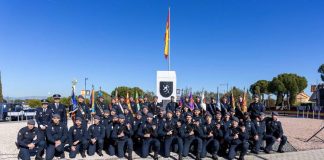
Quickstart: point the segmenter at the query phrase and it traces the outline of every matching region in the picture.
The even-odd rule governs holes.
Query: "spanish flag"
[[[169,53],[169,49],[170,33],[170,8],[169,8],[167,20],[166,24],[166,28],[164,42],[165,40],[164,55],[167,60],[168,59]]]

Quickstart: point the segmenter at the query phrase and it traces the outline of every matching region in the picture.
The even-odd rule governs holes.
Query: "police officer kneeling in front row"
[[[47,141],[46,158],[47,160],[51,160],[55,157],[53,156],[60,156],[60,158],[65,158],[64,151],[64,146],[67,139],[67,133],[68,133],[66,125],[61,122],[60,121],[61,118],[59,114],[54,114],[52,119],[52,123],[50,123],[46,131]]]
[[[88,128],[88,132],[90,140],[88,151],[88,155],[91,156],[95,154],[95,152],[97,152],[99,156],[103,156],[102,152],[104,143],[105,133],[105,128],[100,122],[100,117],[96,115],[95,117],[94,115],[94,124],[92,125]]]
[[[43,150],[45,146],[45,142],[42,140],[40,138],[41,135],[39,130],[35,126],[35,121],[33,120],[28,120],[27,125],[27,126],[19,130],[17,141],[17,146],[20,150],[18,155],[18,159],[26,160],[30,160],[31,159],[30,156],[32,156],[36,155],[36,160],[40,160],[44,159],[40,156],[41,151]]]
[[[142,158],[146,158],[149,155],[150,147],[153,146],[154,154],[154,159],[158,159],[158,154],[160,150],[160,143],[158,139],[158,132],[157,134],[158,129],[157,125],[153,123],[153,114],[148,112],[146,122],[142,123],[138,130],[138,135],[141,137],[142,141]]]
[[[126,125],[125,120],[125,116],[121,114],[121,115],[118,116],[118,122],[113,128],[112,135],[111,135],[114,140],[115,140],[117,148],[117,157],[119,158],[123,158],[125,154],[124,149],[127,148],[128,154],[128,160],[131,160],[132,158],[133,144],[131,137],[133,135],[133,131],[130,124],[128,122]]]
[[[70,127],[68,135],[68,137],[70,149],[69,157],[71,158],[75,158],[78,152],[79,153],[80,153],[83,159],[84,158],[86,157],[85,152],[87,148],[88,144],[88,140],[87,131],[83,126],[82,128],[82,118],[80,117],[76,117],[76,118],[74,126]]]
[[[244,125],[240,126],[237,124],[239,124],[239,120],[237,117],[233,117],[232,119],[232,123],[231,127],[229,127],[225,135],[225,142],[226,140],[229,145],[229,149],[228,158],[230,160],[234,159],[236,155],[236,151],[240,151],[240,153],[239,160],[244,160],[244,157],[248,151],[249,145],[248,141],[249,137],[246,130]]]

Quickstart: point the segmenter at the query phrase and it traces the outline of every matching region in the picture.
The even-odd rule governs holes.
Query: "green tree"
[[[321,75],[321,78],[323,82],[324,80],[324,64],[322,64],[318,69],[318,73],[322,74]]]
[[[269,92],[275,94],[277,96],[276,105],[277,106],[278,106],[282,105],[284,96],[284,94],[286,91],[285,85],[276,77],[275,76],[269,84],[268,88]]]
[[[27,99],[27,104],[31,107],[33,108],[40,107],[42,104],[40,100],[34,99],[29,99],[28,101]]]
[[[250,86],[250,92],[253,94],[261,95],[261,99],[263,102],[264,98],[264,95],[267,94],[268,94],[268,89],[269,81],[265,80],[260,80],[256,82]]]

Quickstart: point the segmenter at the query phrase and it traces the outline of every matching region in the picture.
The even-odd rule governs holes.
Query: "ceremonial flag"
[[[244,91],[242,103],[242,110],[243,112],[247,112],[247,90],[246,93],[244,89]]]
[[[206,111],[206,100],[204,94],[204,92],[202,92],[201,97],[202,101],[201,99],[201,105],[202,109]]]
[[[221,112],[221,106],[219,94],[218,88],[217,86],[217,90],[216,101],[216,106]]]
[[[91,111],[93,114],[95,111],[95,94],[94,87],[92,87],[91,96],[90,97]]]
[[[232,88],[231,95],[231,105],[234,110],[236,108],[235,103],[235,99],[233,94],[233,90]]]
[[[71,101],[72,107],[72,111],[74,111],[78,109],[77,102],[74,91],[74,87],[72,87]]]
[[[166,24],[166,28],[164,42],[165,40],[164,55],[167,60],[168,59],[169,53],[169,49],[170,33],[170,8],[169,8],[167,20]]]
[[[194,110],[194,101],[191,91],[189,97],[190,101],[189,99],[189,104],[190,110]]]
[[[138,111],[140,111],[139,98],[138,92],[136,90],[135,99],[137,110]]]
[[[127,91],[126,98],[126,103],[128,107],[128,110],[133,114],[134,114],[130,104],[129,95],[129,94]]]
[[[179,102],[179,107],[182,107],[183,103],[183,96],[181,95]]]

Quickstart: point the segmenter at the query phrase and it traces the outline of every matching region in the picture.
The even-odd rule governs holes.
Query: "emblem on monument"
[[[160,81],[160,87],[159,85],[160,91],[160,93],[162,97],[170,97],[172,95],[173,91],[173,82],[171,81]]]

